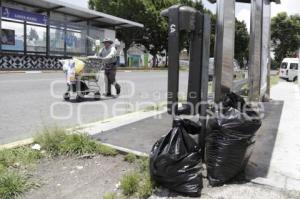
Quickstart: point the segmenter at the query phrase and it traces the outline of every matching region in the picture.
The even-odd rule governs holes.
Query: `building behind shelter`
[[[143,28],[142,24],[99,12],[79,7],[57,0],[0,0],[0,28],[1,32],[0,53],[0,70],[45,70],[60,69],[62,64],[57,60],[75,56],[86,56],[95,54],[95,40],[103,40],[106,36],[114,40],[116,36],[116,30],[122,28]]]

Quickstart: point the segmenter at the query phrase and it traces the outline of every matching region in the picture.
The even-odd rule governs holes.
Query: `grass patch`
[[[100,154],[106,156],[114,156],[118,154],[116,150],[97,142],[91,138],[86,134],[72,134],[68,135],[65,130],[56,128],[52,129],[46,129],[41,133],[35,136],[34,142],[40,144],[42,148],[54,156],[61,155],[72,155],[95,154]]]
[[[142,176],[142,180],[138,187],[137,193],[138,197],[142,199],[146,199],[146,198],[150,197],[153,192],[154,185],[152,181],[149,173],[144,173]]]
[[[24,173],[28,167],[33,166],[37,161],[43,157],[42,153],[40,151],[34,150],[28,147],[20,147],[20,148],[0,150],[0,199],[12,199],[20,196],[34,186],[34,184],[30,182],[29,177],[24,176]]]
[[[116,194],[114,193],[105,193],[105,196],[104,194],[103,199],[117,199],[118,198]]]
[[[108,146],[106,146],[102,144],[98,144],[97,148],[97,152],[102,155],[105,156],[116,156],[118,153],[116,150]]]
[[[270,76],[270,85],[273,86],[277,84],[278,84],[278,83],[280,79],[278,75],[273,75],[275,76]]]
[[[137,192],[139,184],[140,179],[140,175],[136,172],[132,172],[125,174],[121,180],[120,188],[122,189],[123,194],[127,196],[131,196],[135,194]]]
[[[124,161],[131,163],[134,163],[136,161],[137,157],[135,154],[129,153],[125,156],[124,157]]]
[[[121,188],[123,194],[128,197],[129,196],[134,196],[140,199],[145,199],[151,196],[152,193],[155,186],[151,179],[149,171],[149,159],[145,157],[142,157],[138,159],[137,163],[138,169],[137,169],[126,174],[122,177],[121,182],[120,188]]]
[[[7,168],[2,164],[0,164],[0,177],[5,171],[6,173]]]
[[[1,174],[0,179],[0,198],[3,199],[10,199],[15,198],[20,196],[25,192],[29,190],[33,185],[34,184],[29,183],[27,178],[19,174],[12,172],[7,172],[3,174]]]
[[[44,156],[38,151],[25,147],[20,147],[22,148],[10,149],[5,149],[0,151],[0,170],[2,166],[3,167],[26,167],[30,166],[34,164],[40,159]]]
[[[50,154],[55,156],[60,154],[60,151],[62,143],[66,138],[67,136],[67,134],[65,130],[61,128],[56,127],[54,128],[44,128],[41,132],[34,136],[34,142],[40,144],[43,149],[50,153]]]
[[[166,107],[166,103],[164,102],[160,102],[162,103],[158,103],[151,105],[147,106],[141,110],[148,111],[158,111],[163,110],[164,107]]]

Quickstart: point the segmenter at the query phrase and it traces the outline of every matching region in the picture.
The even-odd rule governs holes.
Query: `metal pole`
[[[179,80],[179,7],[173,6],[175,7],[170,8],[168,17],[169,19],[169,28],[168,33],[169,31],[168,40],[168,49],[169,57],[168,64],[169,62],[168,77],[168,113],[170,114],[177,113],[178,107],[177,103],[173,108],[173,102],[178,102]],[[174,107],[175,110],[173,110]]]
[[[24,55],[27,55],[27,23],[25,20],[23,24],[24,24]]]
[[[233,67],[234,51],[235,29],[235,0],[217,0],[217,17],[216,32],[215,55],[215,102],[219,103],[222,99],[225,93],[229,93],[232,88],[233,82]]]
[[[250,36],[249,59],[249,100],[252,101],[259,101],[260,99],[261,77],[261,65],[262,43],[262,10],[263,0],[252,0],[251,5],[251,21]]]
[[[67,26],[65,21],[64,24],[64,57],[68,56],[67,55],[67,41],[66,43],[67,35]]]
[[[49,57],[50,53],[50,12],[48,9],[47,13],[48,21],[47,20],[46,31],[46,56]]]
[[[87,36],[85,46],[86,44],[86,56],[88,56],[90,52],[90,48],[89,50],[90,44],[89,46],[90,43],[88,37],[89,39],[90,33],[90,22],[88,19],[87,24]]]
[[[261,82],[260,97],[264,100],[268,100],[270,95],[270,68],[271,64],[270,49],[270,43],[271,35],[270,31],[271,27],[271,11],[270,0],[264,0],[263,3],[262,16],[263,14],[262,23],[262,48],[261,69]]]
[[[2,38],[2,0],[0,0],[0,38]],[[2,51],[2,40],[0,40],[0,54]]]

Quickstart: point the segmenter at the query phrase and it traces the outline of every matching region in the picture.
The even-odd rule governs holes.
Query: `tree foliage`
[[[281,13],[280,13],[276,16],[272,18],[271,27],[271,35],[272,47],[274,48],[275,56],[275,62],[277,66],[278,67],[283,58],[288,57],[293,57],[299,48],[300,46],[300,16],[298,15],[294,15],[288,16],[287,13],[283,12]]]
[[[180,4],[189,6],[197,9],[210,15],[212,23],[211,32],[211,49],[210,56],[214,55],[215,28],[216,16],[208,10],[204,9],[203,5],[201,0],[196,1],[192,0],[119,0],[112,0],[108,1],[100,0],[89,0],[89,7],[92,9],[117,16],[123,18],[139,22],[146,26],[142,29],[122,29],[117,31],[117,37],[126,44],[124,50],[125,60],[127,61],[126,53],[130,46],[135,43],[144,45],[151,55],[153,55],[155,60],[156,55],[160,54],[165,50],[167,50],[167,45],[168,27],[167,20],[160,16],[161,11],[175,4]],[[236,30],[236,49],[235,47],[236,58],[242,63],[243,57],[248,58],[248,49],[249,35],[247,31],[245,23],[237,21]],[[182,33],[180,49],[186,48],[188,51],[189,41],[187,35]]]
[[[243,65],[243,61],[244,59],[247,60],[249,59],[249,41],[250,39],[249,34],[247,30],[246,24],[244,21],[240,21],[236,20],[235,29],[235,59],[240,63],[238,64]]]

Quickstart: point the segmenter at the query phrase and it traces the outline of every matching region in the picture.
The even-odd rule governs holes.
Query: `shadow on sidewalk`
[[[105,132],[92,136],[97,140],[117,146],[149,154],[154,143],[162,136],[168,133],[172,125],[172,117],[166,113],[159,116],[161,118],[149,118],[127,125]],[[268,173],[274,147],[283,107],[283,101],[271,101],[273,102],[264,103],[265,115],[260,129],[257,133],[255,146],[247,167],[245,172],[247,181],[259,177],[266,177]],[[241,181],[244,182],[245,178]]]
[[[255,146],[251,157],[248,164],[246,171],[246,175],[249,180],[254,179],[258,177],[266,177],[268,173],[272,156],[277,135],[281,116],[284,103],[283,101],[272,101],[264,104],[265,114],[261,127],[257,133]]]
[[[165,113],[160,115],[129,124],[109,131],[94,135],[93,137],[98,140],[102,142],[129,149],[140,152],[149,154],[155,142],[163,136],[168,133],[172,126],[172,116]]]

